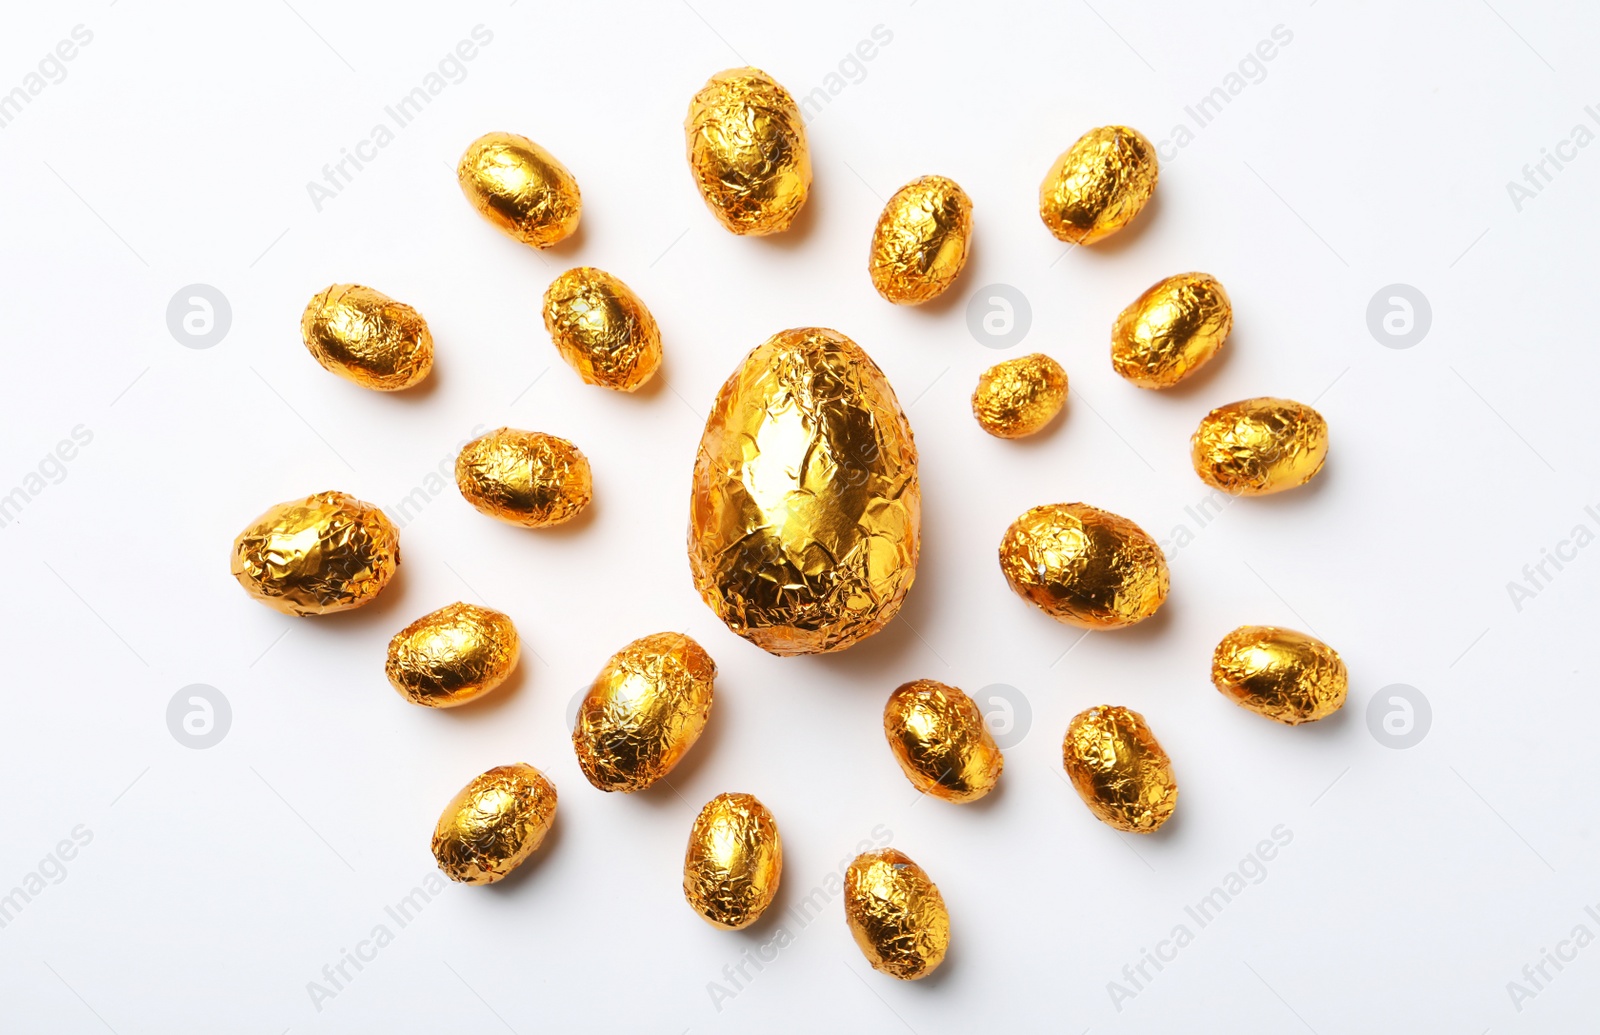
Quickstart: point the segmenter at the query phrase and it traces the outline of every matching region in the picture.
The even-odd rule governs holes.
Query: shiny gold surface
[[[440,870],[453,881],[477,885],[493,883],[507,876],[539,847],[551,827],[557,809],[557,791],[552,782],[534,767],[520,763],[492,768],[471,781],[446,806],[436,826],[431,846]]]
[[[1036,353],[997,363],[981,375],[971,400],[972,411],[980,426],[991,435],[1003,438],[1018,438],[1034,434],[1043,429],[1063,408],[1068,394],[1068,378],[1062,366],[1049,356]]]
[[[920,791],[947,801],[963,803],[979,799],[995,788],[1002,771],[1004,759],[979,708],[963,691],[932,680],[918,680],[901,685],[889,697],[883,715],[884,731],[896,760],[912,784]]]
[[[789,93],[766,73],[750,67],[726,70],[711,77],[691,101],[685,125],[688,160],[695,182],[708,208],[729,232],[744,235],[764,235],[787,230],[808,197],[812,174],[802,115]]]
[[[563,359],[588,383],[631,393],[649,380],[663,360],[660,331],[649,309],[625,283],[603,270],[581,266],[559,275],[544,293],[542,309],[545,326]]]
[[[913,435],[894,393],[878,367],[857,344],[834,330],[808,328],[782,331],[751,352],[719,392],[708,419],[694,467],[688,546],[693,581],[705,602],[732,630],[774,655],[795,655],[841,650],[881,629],[895,616],[914,579],[919,549],[921,500]]]
[[[1043,180],[1040,190],[1040,218],[1059,240],[1089,245],[1123,228],[1136,217],[1155,191],[1159,171],[1156,151],[1145,136],[1126,126],[1107,126],[1090,130],[1059,156]]]
[[[230,571],[250,596],[283,613],[302,616],[333,613],[359,607],[373,599],[393,577],[400,560],[397,529],[380,509],[342,492],[330,491],[276,505],[254,520],[234,541]]]
[[[716,664],[697,642],[681,633],[658,633],[635,640],[611,657],[592,684],[580,706],[572,738],[579,764],[587,779],[599,790],[629,792],[644,789],[669,773],[694,744],[705,727],[712,705]]]
[[[1118,374],[1138,386],[1157,389],[1171,387],[1191,375],[1220,350],[1232,327],[1231,303],[1221,283],[1206,273],[1185,273],[1168,277],[1146,290],[1116,318],[1111,337],[1111,362]]]
[[[939,296],[953,283],[966,261],[972,230],[972,203],[957,182],[938,175],[920,177],[901,188],[889,199],[874,229],[869,258],[869,273],[876,292],[891,303],[915,305]]]
[[[1246,625],[1226,635],[1215,650],[1212,663],[1212,681],[1219,691],[1241,706],[1273,720],[1291,725],[1323,719],[1339,710],[1345,702],[1348,684],[1347,669],[1336,651],[1318,639],[1296,631],[1278,627]]]
[[[458,163],[458,180],[464,195],[481,216],[508,236],[537,248],[549,248],[574,232],[580,219],[581,195],[575,178],[556,158],[534,141],[516,134],[492,131],[472,142]]]
[[[1063,744],[1063,765],[1077,793],[1097,818],[1118,830],[1136,833],[1152,833],[1168,820],[1176,807],[1178,789],[1169,759],[1140,714],[1119,706],[1099,706],[1079,713],[1070,723]]]
[[[393,637],[389,643],[385,671],[392,686],[401,694],[418,705],[443,708],[454,707],[483,696],[500,686],[514,670],[519,658],[519,638],[511,619],[504,613],[459,601],[421,617]]]
[[[1152,616],[1166,598],[1169,586],[1169,570],[1159,545],[1136,524],[1119,516],[1079,502],[1038,506],[1024,513],[1007,529],[999,549],[1000,566],[1014,591],[1059,621],[1093,630],[1128,626]]]
[[[765,806],[751,794],[723,793],[706,804],[697,817],[690,834],[684,862],[683,889],[686,900],[697,913],[714,926],[732,930],[741,929],[755,922],[771,903],[777,891],[782,871],[782,846],[775,820]]]
[[[507,522],[533,528],[560,524],[573,518],[587,506],[592,496],[592,477],[587,458],[571,442],[552,435],[500,427],[466,444],[457,456],[456,479],[461,495],[480,512]]]
[[[433,361],[433,340],[425,320],[416,310],[371,288],[355,284],[335,284],[312,298],[303,311],[301,323],[303,342],[314,358],[326,369],[361,386],[380,391],[394,391],[411,387],[428,377]]]
[[[859,948],[874,969],[902,980],[916,980],[927,976],[941,964],[949,947],[949,918],[940,892],[924,870],[903,853],[894,849],[884,849],[860,854],[847,868],[844,891],[844,906],[847,923]]]
[[[1271,494],[1303,485],[1320,471],[1328,453],[1328,426],[1322,416],[1311,407],[1286,399],[1263,397],[1229,404],[1213,410],[1201,421],[1191,440],[1192,463],[1199,477],[1211,486],[1237,496],[1257,496]]]

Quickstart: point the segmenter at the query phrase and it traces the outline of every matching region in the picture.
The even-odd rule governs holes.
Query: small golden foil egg
[[[592,497],[592,476],[586,456],[569,441],[552,435],[501,427],[467,443],[461,450],[456,461],[456,480],[462,496],[480,512],[507,522],[533,528],[560,524],[573,518],[588,505]]]
[[[409,388],[424,380],[433,368],[434,342],[425,320],[416,310],[371,288],[356,284],[335,284],[312,298],[302,313],[301,327],[304,344],[322,367],[361,386],[380,391],[394,391]]]
[[[1000,567],[1015,592],[1061,622],[1090,629],[1107,629],[1130,625],[1150,617],[1164,603],[1169,587],[1169,570],[1159,545],[1133,521],[1080,502],[1037,506],[1022,514],[1006,531],[999,548]]]
[[[648,635],[632,642],[610,658],[580,704],[572,739],[581,769],[590,783],[600,790],[630,792],[646,788],[669,773],[694,744],[705,727],[712,705],[716,663],[690,636],[671,632]]]
[[[1140,132],[1125,126],[1107,126],[1090,130],[1059,156],[1046,175],[1040,189],[1040,216],[1057,239],[1083,245],[1091,244],[1122,229],[1137,216],[1155,191],[1159,171],[1156,150]]]
[[[858,947],[874,969],[905,981],[926,977],[942,963],[950,942],[949,918],[941,893],[925,871],[908,857],[896,849],[882,849],[861,854],[847,867],[844,890],[845,917]]]
[[[607,272],[588,266],[568,270],[553,281],[543,296],[543,323],[562,357],[587,383],[631,393],[649,380],[662,362],[662,346],[658,325],[647,307],[625,283]]]
[[[441,815],[432,838],[432,850],[441,871],[456,882],[479,885],[500,881],[536,851],[551,828],[557,808],[557,792],[554,784],[535,767],[521,763],[495,767],[476,777],[451,800]]]
[[[333,613],[359,607],[375,598],[394,575],[400,562],[398,530],[380,509],[337,490],[275,505],[253,521],[234,541],[231,563],[232,574],[252,597],[283,613],[302,616]]]
[[[481,216],[508,236],[539,249],[548,248],[572,234],[580,221],[581,195],[575,178],[554,156],[532,140],[514,133],[490,132],[473,141],[458,163],[458,180],[464,195]]]
[[[875,226],[869,258],[869,273],[875,290],[891,303],[916,305],[939,296],[954,282],[966,261],[972,230],[972,202],[956,182],[946,177],[934,175],[920,177],[901,188],[889,199]]]
[[[1003,757],[980,710],[968,695],[958,689],[932,680],[918,680],[901,685],[889,697],[883,715],[884,731],[896,760],[912,784],[921,792],[950,802],[963,803],[979,799],[995,788],[1003,768]]]
[[[459,602],[434,611],[407,626],[389,641],[385,672],[392,686],[401,694],[418,705],[446,708],[461,705],[484,695],[499,687],[515,669],[519,655],[519,638],[512,620],[506,614],[487,608]]]
[[[881,370],[857,344],[835,330],[806,328],[782,331],[752,351],[720,390],[707,421],[694,466],[688,546],[692,577],[703,600],[730,629],[768,652],[782,656],[839,651],[880,630],[896,615],[914,579],[919,552],[921,500],[915,447],[909,423]]]
[[[1183,273],[1166,278],[1145,291],[1119,315],[1114,324],[1111,340],[1112,365],[1119,375],[1141,387],[1159,389],[1174,386],[1198,370],[1220,350],[1232,327],[1231,303],[1221,283],[1206,273]]]
[[[753,67],[725,70],[711,77],[692,99],[685,122],[688,161],[697,186],[707,206],[727,230],[739,235],[764,235],[788,230],[808,196],[812,173],[803,120],[791,95],[767,74]]]
[[[1063,766],[1075,790],[1098,819],[1119,830],[1135,833],[1150,833],[1160,828],[1172,815],[1179,795],[1170,760],[1139,713],[1119,706],[1098,706],[1081,712],[1071,720],[1063,744]]]
[[[768,809],[753,795],[741,793],[722,793],[706,804],[697,817],[691,831],[685,855],[683,889],[686,900],[697,913],[714,926],[734,931],[755,923],[775,898],[782,872],[782,846],[775,820]]]
[[[1244,625],[1228,634],[1217,646],[1212,660],[1212,681],[1219,691],[1239,705],[1278,722],[1293,725],[1323,719],[1339,710],[1345,702],[1348,684],[1347,668],[1335,650],[1316,638],[1287,628]]]
[[[1286,399],[1262,397],[1229,404],[1212,410],[1200,423],[1191,440],[1192,463],[1199,477],[1212,487],[1236,496],[1259,496],[1279,492],[1305,484],[1322,469],[1328,453],[1328,427],[1322,416],[1311,407]]]
[[[1001,362],[991,367],[981,375],[971,400],[973,414],[981,427],[990,434],[1002,438],[1021,438],[1043,430],[1063,407],[1068,393],[1068,376],[1060,364],[1049,356],[1036,353]]]

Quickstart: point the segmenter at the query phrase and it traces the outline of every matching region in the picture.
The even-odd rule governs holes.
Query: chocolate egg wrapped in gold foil
[[[685,855],[683,889],[686,900],[694,910],[712,925],[733,931],[754,924],[773,901],[782,873],[782,846],[775,820],[767,808],[752,794],[724,793],[709,801],[699,813],[692,828]]]
[[[1192,461],[1197,474],[1209,485],[1235,496],[1261,496],[1287,490],[1305,484],[1322,469],[1328,450],[1328,427],[1322,416],[1313,408],[1288,399],[1261,397],[1214,408],[1200,423],[1191,440]]]
[[[474,885],[489,884],[503,879],[537,850],[553,824],[557,806],[557,792],[554,784],[535,767],[519,763],[495,767],[476,777],[453,798],[445,808],[435,828],[431,848],[441,871],[453,881]]]
[[[1081,502],[1037,506],[1024,513],[1007,529],[999,549],[1000,566],[1014,592],[1061,622],[1090,629],[1108,629],[1130,625],[1152,616],[1165,600],[1169,587],[1169,570],[1159,545],[1133,521]]]
[[[711,711],[716,664],[697,642],[684,634],[667,632],[650,635],[631,642],[608,660],[580,704],[572,739],[580,766],[589,782],[600,790],[630,792],[646,788],[669,773],[699,738]]]
[[[1348,683],[1347,669],[1337,652],[1322,641],[1297,631],[1278,627],[1245,625],[1228,634],[1217,646],[1212,661],[1212,681],[1219,691],[1239,705],[1278,722],[1294,725],[1323,719],[1339,710],[1346,700]]]
[[[966,261],[972,230],[972,202],[956,182],[944,176],[923,176],[902,187],[889,199],[875,226],[869,257],[869,273],[875,290],[891,303],[916,305],[939,296],[953,283]]]
[[[767,74],[753,67],[724,70],[711,77],[692,99],[685,122],[688,161],[697,186],[707,206],[727,230],[739,235],[765,235],[787,230],[807,199],[812,175],[802,114],[789,93]]]
[[[1135,833],[1152,833],[1172,816],[1179,793],[1170,761],[1141,714],[1120,706],[1101,706],[1085,710],[1072,719],[1063,742],[1063,765],[1075,790],[1098,819],[1119,830]]]
[[[924,870],[897,849],[883,849],[860,854],[847,868],[844,886],[845,917],[858,947],[875,970],[903,980],[916,980],[931,974],[944,960],[950,941],[949,919],[942,895]]]
[[[568,270],[553,281],[543,296],[543,322],[563,359],[588,383],[631,393],[649,380],[662,362],[662,347],[659,329],[649,309],[625,283],[607,272],[588,266]]]
[[[971,400],[972,411],[980,426],[989,434],[1008,439],[1032,435],[1043,429],[1063,409],[1068,391],[1068,378],[1062,366],[1049,356],[1037,353],[997,363],[981,375]]]
[[[424,380],[433,368],[434,342],[425,320],[416,310],[369,287],[356,284],[334,284],[311,299],[302,313],[301,327],[304,344],[322,367],[363,387],[381,391],[394,391],[409,388]]]
[[[552,435],[502,427],[467,443],[459,452],[455,468],[457,484],[462,496],[482,513],[510,523],[532,528],[556,525],[572,519],[588,505],[592,497],[592,476],[586,456],[571,442]]]
[[[392,686],[402,695],[418,705],[446,708],[461,705],[487,694],[505,682],[515,668],[519,655],[519,637],[511,619],[499,611],[459,602],[429,613],[398,632],[389,643],[385,671]]]
[[[1059,156],[1043,180],[1040,190],[1040,216],[1057,239],[1083,245],[1091,244],[1122,229],[1137,216],[1155,191],[1159,171],[1156,151],[1147,138],[1136,130],[1123,126],[1107,126],[1090,130]]]
[[[804,328],[780,332],[752,351],[720,390],[708,418],[694,467],[688,546],[692,578],[705,603],[736,633],[777,656],[841,650],[881,629],[895,616],[914,579],[918,557],[921,510],[916,451],[909,425],[883,373],[858,345],[835,330]]]
[[[548,248],[572,234],[580,221],[581,195],[575,178],[557,159],[537,143],[521,135],[493,131],[478,138],[467,149],[458,163],[458,180],[464,195],[481,216],[508,236],[539,249]]]
[[[373,600],[395,574],[400,560],[397,528],[379,508],[334,490],[275,505],[253,521],[234,541],[230,571],[250,596],[283,613],[300,616],[335,613],[359,607]]]
[[[921,792],[950,802],[963,803],[979,799],[995,788],[1003,768],[1003,757],[981,711],[968,695],[958,689],[933,680],[922,679],[903,684],[890,695],[883,714],[884,731],[894,757],[911,783]]]
[[[1171,387],[1191,375],[1220,350],[1232,327],[1231,303],[1221,283],[1207,273],[1187,273],[1170,276],[1146,290],[1120,314],[1114,324],[1111,340],[1112,365],[1118,374],[1138,386],[1157,389]]]

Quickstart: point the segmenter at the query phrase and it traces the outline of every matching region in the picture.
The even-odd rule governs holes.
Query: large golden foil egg
[[[781,85],[759,69],[747,67],[722,71],[711,77],[692,99],[685,122],[688,162],[697,186],[707,206],[727,230],[740,235],[762,235],[786,231],[807,199],[812,173],[803,120],[793,98]]]
[[[685,855],[683,889],[686,900],[694,910],[712,925],[734,931],[755,923],[771,903],[777,891],[782,871],[782,846],[775,820],[767,808],[752,794],[724,793],[709,801],[698,814],[691,831]]]
[[[647,307],[625,283],[607,272],[588,266],[566,271],[553,281],[543,296],[543,321],[562,358],[588,383],[630,393],[646,383],[662,362],[662,343],[657,323]]]
[[[999,438],[1018,438],[1034,434],[1043,429],[1063,409],[1068,393],[1068,377],[1061,365],[1049,356],[1036,353],[997,363],[981,375],[971,400],[972,413],[984,431]]]
[[[532,140],[514,133],[490,132],[473,141],[458,163],[458,180],[464,195],[481,216],[508,236],[539,249],[550,247],[572,234],[580,221],[581,195],[575,178],[554,156]]]
[[[1097,818],[1116,829],[1136,833],[1153,833],[1169,819],[1175,808],[1178,790],[1170,761],[1141,714],[1119,706],[1100,706],[1083,711],[1071,720],[1063,744],[1063,765],[1074,789]]]
[[[459,602],[429,613],[398,632],[389,643],[385,671],[391,685],[402,695],[418,705],[446,708],[461,705],[491,692],[505,682],[515,668],[519,655],[519,637],[509,616],[488,608]]]
[[[657,633],[633,641],[610,658],[581,702],[572,738],[580,767],[591,784],[600,790],[630,792],[646,788],[669,773],[700,737],[710,714],[716,668],[714,661],[696,641],[680,633]]]
[[[1061,622],[1090,629],[1106,629],[1130,625],[1152,616],[1165,600],[1169,587],[1169,570],[1159,545],[1133,521],[1080,502],[1036,506],[1017,518],[1007,530],[998,549],[1001,568],[1014,592]]]
[[[688,545],[693,580],[704,601],[733,631],[777,656],[841,650],[881,629],[895,616],[914,579],[919,550],[920,500],[916,450],[909,425],[883,373],[859,346],[835,330],[804,328],[780,332],[751,352],[719,392],[709,415],[694,467]]]
[[[889,199],[875,226],[869,257],[869,273],[875,289],[884,299],[897,304],[919,304],[939,296],[953,283],[966,261],[972,230],[972,202],[959,185],[949,178],[935,175],[920,177],[901,188]]]
[[[395,574],[400,560],[397,529],[380,509],[341,492],[329,491],[274,506],[254,520],[234,541],[230,571],[250,596],[283,613],[302,616],[332,613],[356,608],[373,600]]]
[[[436,826],[431,846],[440,870],[453,881],[475,885],[488,884],[503,879],[537,850],[552,826],[557,806],[557,792],[553,783],[536,768],[523,763],[494,767],[470,781],[446,806]]]
[[[1112,365],[1118,374],[1138,386],[1157,389],[1171,387],[1194,373],[1220,350],[1232,327],[1232,305],[1221,283],[1206,273],[1185,273],[1166,278],[1145,291],[1119,315],[1114,324],[1111,340]]]
[[[1236,496],[1259,496],[1279,492],[1305,484],[1322,469],[1328,453],[1328,425],[1322,416],[1311,407],[1286,399],[1262,397],[1229,404],[1213,410],[1201,421],[1191,440],[1192,461],[1197,474],[1210,486]]]
[[[592,477],[587,458],[570,441],[551,435],[501,427],[467,443],[461,450],[456,461],[456,480],[462,496],[483,514],[530,528],[556,525],[574,518],[592,499]]]
[[[884,731],[892,751],[904,774],[919,791],[950,802],[963,803],[979,799],[996,787],[1004,761],[983,714],[965,692],[932,680],[917,680],[898,687],[890,696],[883,714]]]
[[[1082,245],[1091,244],[1122,229],[1137,216],[1155,191],[1159,171],[1156,150],[1140,132],[1125,126],[1107,126],[1090,130],[1058,157],[1043,180],[1040,190],[1040,215],[1045,224],[1058,239]]]
[[[933,972],[944,960],[950,940],[949,918],[941,893],[925,871],[902,852],[894,849],[883,849],[860,854],[847,868],[844,887],[844,907],[846,919],[858,947],[875,970],[903,980],[918,980]]]
[[[425,379],[431,371],[434,353],[433,339],[424,318],[414,309],[371,288],[356,284],[335,284],[312,298],[303,311],[301,325],[303,341],[312,356],[326,369],[361,386],[380,391],[392,391],[410,388]]]
[[[1323,719],[1339,710],[1346,700],[1348,679],[1346,667],[1336,651],[1321,641],[1303,633],[1279,627],[1246,625],[1232,631],[1218,644],[1212,659],[1212,681],[1219,691],[1239,705],[1278,722],[1293,725]]]

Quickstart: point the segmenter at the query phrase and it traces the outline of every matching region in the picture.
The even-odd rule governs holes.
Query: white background
[[[1454,2],[964,5],[936,0],[762,9],[728,0],[641,5],[64,3],[17,6],[0,41],[0,91],[14,87],[79,24],[94,37],[0,134],[6,353],[0,488],[30,497],[0,533],[6,660],[0,891],[22,884],[79,825],[93,837],[0,932],[0,1028],[65,1032],[820,1031],[1575,1031],[1594,1015],[1600,948],[1586,947],[1539,989],[1521,974],[1582,924],[1598,936],[1594,634],[1600,549],[1581,550],[1516,607],[1506,585],[1600,512],[1593,281],[1600,147],[1586,147],[1518,210],[1505,185],[1584,124],[1600,93],[1595,12],[1579,4]],[[922,457],[924,560],[902,616],[876,638],[831,658],[774,659],[727,632],[693,592],[684,547],[690,468],[707,404],[743,354],[779,328],[838,327],[876,357],[907,407]],[[250,600],[227,574],[231,538],[269,504],[334,487],[392,509],[479,428],[503,424],[569,436],[593,461],[594,514],[568,529],[534,533],[483,518],[448,488],[405,525],[403,574],[373,607],[329,620],[288,619]],[[681,124],[690,96],[713,71],[756,63],[801,96],[829,81],[846,84],[808,125],[816,185],[796,230],[771,240],[734,238],[707,213],[686,171]],[[568,703],[614,650],[642,633],[687,628],[721,666],[709,731],[670,782],[634,796],[602,795],[581,778],[567,736]],[[1018,601],[994,561],[1001,532],[1028,505],[1075,499],[1129,516],[1162,540],[1188,526],[1163,612],[1137,630],[1081,636]],[[1279,25],[1293,34],[1253,83],[1164,162],[1155,203],[1121,238],[1069,253],[1039,224],[1036,187],[1054,157],[1088,127],[1122,121],[1162,142]],[[911,677],[1019,688],[1032,715],[995,795],[974,807],[916,800],[885,746],[878,717],[889,690]],[[519,759],[546,770],[562,795],[555,834],[527,872],[495,888],[449,887],[402,930],[384,913],[433,870],[428,840],[440,807],[476,772]],[[903,985],[868,969],[834,900],[804,928],[788,914],[881,827],[940,884],[952,917],[953,948],[934,979]],[[1232,504],[1203,528],[1186,511],[1208,495],[1187,464],[1188,433],[1211,406],[1266,393],[1314,402],[1332,425],[1332,459],[1309,488]],[[605,267],[631,284],[659,317],[668,352],[659,387],[631,397],[583,386],[549,345],[536,306],[552,276],[578,263]],[[461,598],[511,613],[527,645],[520,677],[495,699],[447,714],[408,706],[382,676],[386,639],[412,618]],[[1155,837],[1124,836],[1094,821],[1062,778],[1059,740],[1071,715],[1099,702],[1142,710],[1171,754],[1183,792],[1177,818]],[[712,930],[682,902],[682,844],[699,805],[725,789],[756,792],[780,820],[787,863],[773,918],[745,934]],[[433,381],[405,395],[366,393],[318,368],[298,341],[297,317],[313,292],[342,280],[372,284],[426,314],[439,348]],[[1223,355],[1190,385],[1160,395],[1122,383],[1106,361],[1112,317],[1155,279],[1194,268],[1218,275],[1235,301],[1236,329]],[[890,307],[870,289],[865,248],[884,197],[931,171],[955,177],[975,200],[976,249],[948,299],[918,310]],[[1352,676],[1344,713],[1308,729],[1276,726],[1229,704],[1208,683],[1211,647],[1247,621],[1313,630],[1343,653]],[[527,133],[562,159],[582,185],[578,237],[542,255],[492,231],[461,198],[452,169],[465,144],[491,128]],[[1033,350],[1061,359],[1074,389],[1062,421],[1035,440],[1005,443],[979,432],[967,400],[981,369]],[[318,212],[306,190],[480,24],[494,35],[452,84]],[[1129,999],[1108,989],[1280,825],[1293,836],[1252,884]],[[986,284],[1014,285],[1032,306],[1025,342],[996,352],[968,333],[967,301]],[[211,349],[185,348],[167,328],[168,300],[194,282],[215,286],[231,303],[230,331]],[[1415,348],[1388,348],[1368,329],[1368,301],[1392,283],[1412,285],[1431,302],[1431,329]],[[232,707],[222,742],[195,750],[168,730],[168,700],[195,682],[217,687]],[[1368,702],[1393,683],[1417,688],[1433,718],[1415,747],[1389,748],[1368,728]],[[307,986],[382,922],[395,938],[317,1010]],[[782,929],[793,938],[736,990],[723,973]],[[79,424],[94,437],[68,464],[43,460]],[[858,66],[845,59],[880,25],[893,38]]]

